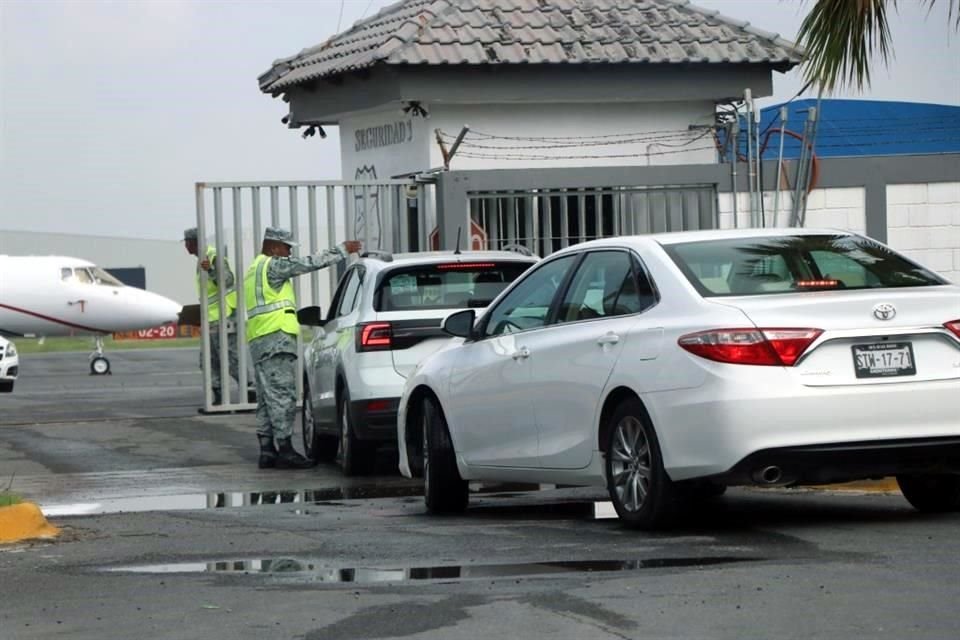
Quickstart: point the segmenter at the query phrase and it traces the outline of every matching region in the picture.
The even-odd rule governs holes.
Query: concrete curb
[[[0,508],[0,543],[7,543],[39,538],[44,539],[54,538],[60,534],[60,529],[52,525],[47,521],[38,505],[30,502],[25,502]]]

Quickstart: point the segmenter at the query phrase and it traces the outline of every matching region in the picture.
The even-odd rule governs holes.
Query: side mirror
[[[319,327],[324,325],[326,321],[323,317],[320,306],[310,306],[298,310],[297,315],[298,322],[302,325]]]
[[[442,326],[443,331],[453,336],[457,337],[470,338],[474,336],[474,326],[476,319],[476,313],[474,309],[470,309],[452,314],[445,319]]]

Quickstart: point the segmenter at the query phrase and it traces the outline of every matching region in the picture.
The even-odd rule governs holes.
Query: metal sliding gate
[[[605,187],[542,189],[519,191],[476,191],[467,193],[471,221],[485,231],[487,248],[496,249],[513,244],[521,244],[542,256],[579,242],[613,236],[718,228],[716,186],[711,184],[655,187]]]
[[[196,216],[201,256],[205,246],[216,246],[218,256],[226,257],[234,273],[238,307],[233,322],[219,322],[214,328],[218,331],[221,346],[236,339],[239,383],[235,389],[229,373],[228,349],[221,348],[219,362],[211,362],[210,326],[207,319],[207,301],[205,296],[199,296],[202,341],[201,354],[204,388],[204,406],[207,413],[254,409],[256,404],[248,402],[245,390],[253,381],[246,341],[246,322],[243,280],[247,267],[260,252],[263,232],[266,226],[279,226],[289,229],[300,246],[293,251],[296,256],[317,253],[348,239],[364,241],[364,248],[394,252],[419,250],[426,246],[428,233],[434,224],[427,185],[400,180],[366,182],[324,181],[286,182],[225,182],[196,184]],[[336,286],[339,269],[332,268],[309,275],[309,286],[304,293],[300,277],[293,280],[299,307],[317,305],[326,308]],[[222,404],[213,406],[211,366],[219,368],[222,385]],[[225,271],[221,268],[218,272],[219,305],[225,309]],[[200,289],[206,291],[207,273],[200,271]],[[302,394],[302,373],[297,378],[298,396]],[[302,336],[298,345],[302,361]]]

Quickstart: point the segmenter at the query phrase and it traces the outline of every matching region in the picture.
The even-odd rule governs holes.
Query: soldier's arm
[[[331,249],[317,254],[300,257],[291,257],[287,258],[279,257],[274,258],[270,261],[267,274],[268,282],[272,288],[279,289],[285,281],[292,277],[316,271],[344,260],[348,254],[342,243]]]
[[[228,260],[224,260],[223,263],[225,266],[224,282],[226,289],[232,289],[236,281]],[[208,271],[208,275],[212,282],[216,284],[218,283],[218,270],[221,263],[219,256],[214,258]]]

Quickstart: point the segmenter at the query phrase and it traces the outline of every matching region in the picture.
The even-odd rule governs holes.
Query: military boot
[[[260,444],[260,454],[258,464],[259,469],[275,468],[277,465],[278,452],[274,445],[273,438],[269,436],[258,435],[258,439]]]
[[[276,440],[279,446],[279,453],[276,459],[276,467],[283,469],[301,469],[313,467],[313,462],[296,452],[292,446],[290,438]]]

